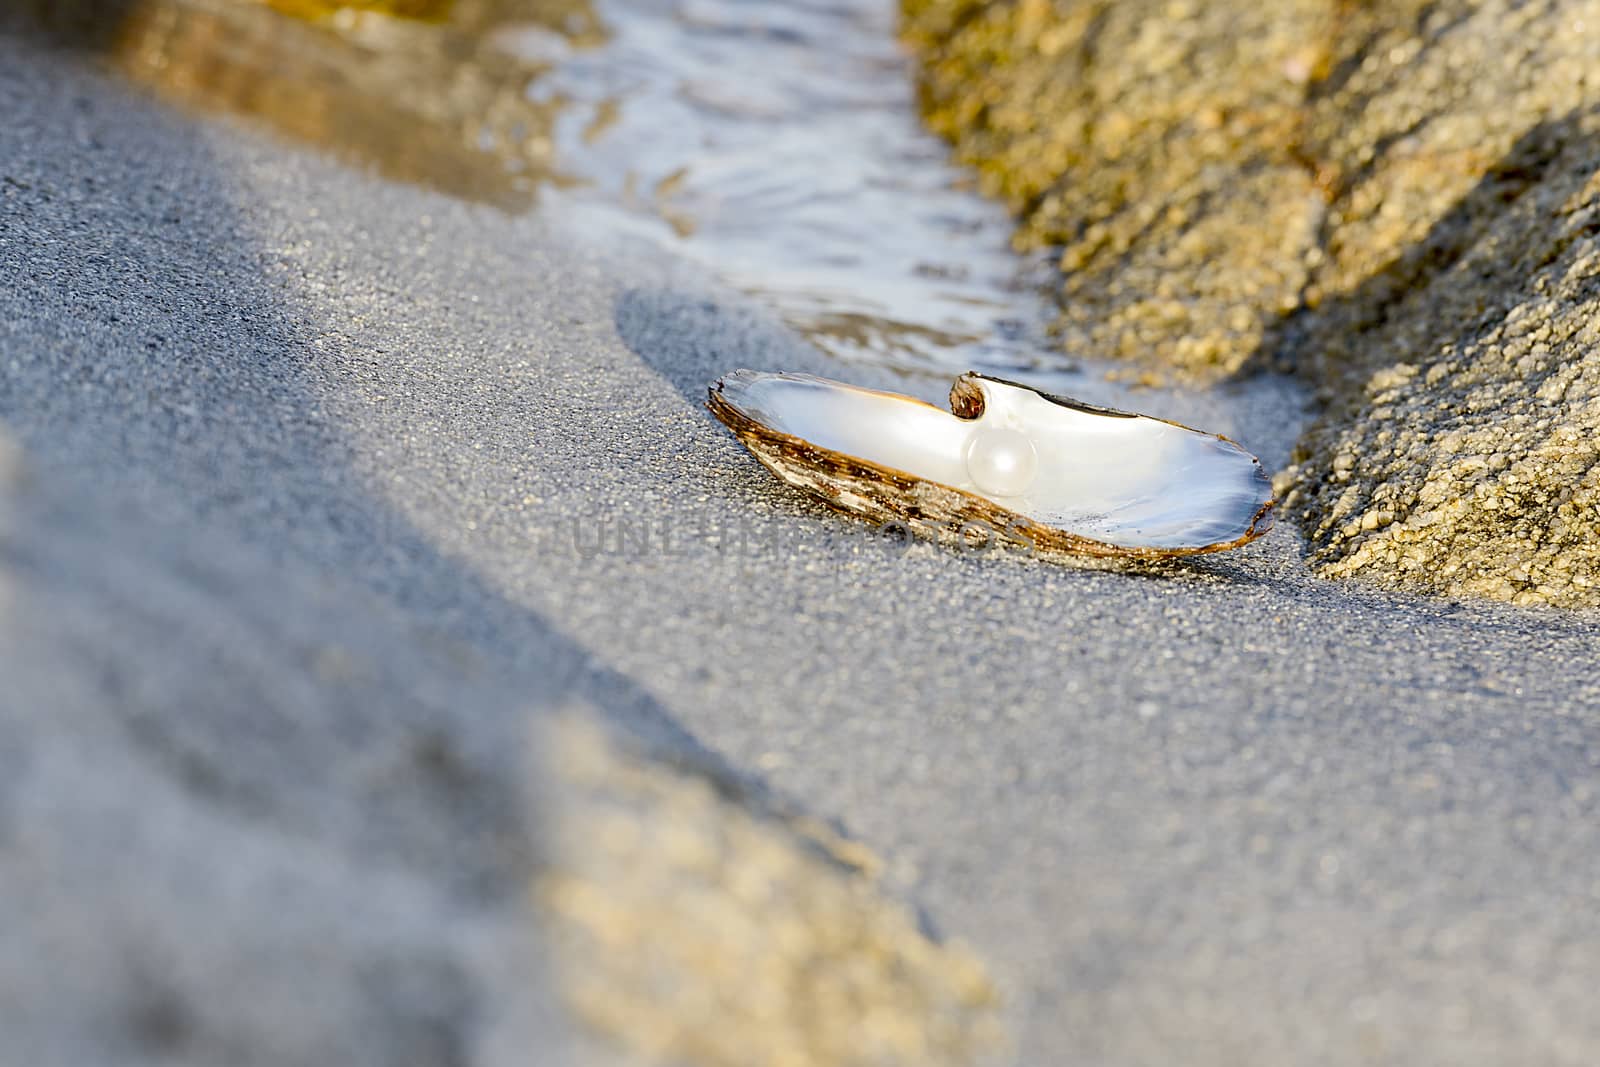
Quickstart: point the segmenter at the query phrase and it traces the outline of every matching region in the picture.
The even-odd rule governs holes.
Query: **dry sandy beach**
[[[561,831],[570,810],[541,746],[551,721],[599,723],[668,765],[731,780],[718,820],[764,804],[816,818],[882,860],[877,895],[917,916],[922,935],[962,945],[994,982],[1005,1039],[987,1057],[1015,1064],[1588,1064],[1600,1054],[1600,621],[1594,615],[1395,595],[1311,577],[1294,528],[1158,578],[1078,570],[879,537],[776,484],[702,408],[706,384],[733,367],[839,372],[767,311],[654,248],[583,218],[503,214],[347,168],[243,124],[173,112],[67,54],[0,35],[0,796],[0,1025],[18,1063],[541,1064],[640,1055],[625,1023],[595,1038],[559,1002],[568,978],[548,947],[562,920],[527,892],[538,869],[584,867],[587,842]],[[1298,421],[1270,382],[1244,395],[1151,394],[1151,407],[1228,432],[1283,464]],[[915,1058],[776,1059],[757,1025],[727,1006],[712,1011],[749,1050],[683,1052],[677,1063],[899,1063]],[[647,836],[674,832],[666,810],[640,814]],[[889,373],[852,368],[855,380],[892,387]],[[949,1044],[919,1062],[969,1062]]]

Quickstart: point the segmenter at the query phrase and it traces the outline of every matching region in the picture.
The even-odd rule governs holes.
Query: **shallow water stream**
[[[348,9],[310,20],[286,13],[282,0],[122,0],[110,51],[123,70],[181,100],[262,118],[282,131],[395,177],[510,210],[594,221],[655,242],[764,302],[848,370],[852,361],[896,369],[911,392],[936,400],[954,372],[979,368],[1097,403],[1143,410],[1241,438],[1272,464],[1283,462],[1302,422],[1300,393],[1291,383],[1263,380],[1211,391],[1140,389],[1114,381],[1090,353],[1066,353],[1050,338],[1052,263],[1012,252],[1004,208],[983,198],[917,116],[912,62],[895,38],[895,0],[455,0],[442,20],[413,20]],[[48,22],[81,3],[42,6]]]
[[[580,206],[702,264],[730,284],[767,302],[791,325],[833,356],[904,371],[908,390],[938,401],[952,373],[978,368],[1108,405],[1141,409],[1248,438],[1271,464],[1285,458],[1301,424],[1302,400],[1294,384],[1272,379],[1206,392],[1139,389],[1124,384],[1090,354],[1066,354],[1048,334],[1054,265],[1048,256],[1024,257],[1010,248],[1011,221],[1001,206],[977,194],[968,175],[918,119],[911,59],[897,42],[895,0],[602,0],[594,10],[607,33],[604,43],[582,48],[550,33],[507,30],[500,39],[509,50],[554,64],[530,89],[530,98],[562,109],[552,126],[553,156],[569,180],[544,190],[541,210],[559,212]]]
[[[1066,369],[1070,363],[1042,336],[1047,310],[1023,263],[1008,247],[1010,224],[1002,209],[965,188],[964,174],[946,162],[945,146],[918,126],[909,61],[895,42],[893,0],[683,0],[604,0],[597,11],[612,36],[602,47],[572,50],[532,90],[544,99],[574,102],[556,123],[557,153],[564,171],[583,177],[584,187],[551,192],[551,208],[570,198],[603,205],[625,225],[650,233],[776,307],[786,320],[834,355],[910,368]]]
[[[39,3],[36,17],[107,47],[123,70],[186,102],[242,113],[389,175],[516,212],[582,213],[656,240],[773,306],[785,320],[835,355],[908,369],[1066,369],[1072,364],[1044,338],[1046,274],[1010,252],[1005,212],[975,194],[917,118],[909,59],[896,42],[894,0],[468,0],[410,6],[442,18],[409,19],[301,0],[130,0]]]

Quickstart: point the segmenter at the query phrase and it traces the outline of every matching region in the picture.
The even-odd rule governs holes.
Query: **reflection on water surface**
[[[341,5],[330,0],[33,0],[36,19],[95,29],[119,68],[176,99],[262,118],[280,131],[403,179],[511,211],[584,212],[666,244],[773,306],[790,323],[834,355],[915,370],[1062,368],[1066,360],[1040,337],[1044,303],[1020,276],[1002,210],[963,187],[941,144],[918,126],[907,63],[894,41],[894,0],[355,0]]]
[[[582,195],[636,230],[679,233],[678,248],[776,307],[788,321],[835,355],[910,368],[966,369],[970,364],[1013,369],[1038,359],[1065,362],[1038,337],[1043,302],[1018,280],[1019,260],[1009,249],[1009,223],[1001,209],[958,185],[962,175],[947,163],[944,145],[920,128],[908,63],[894,40],[894,0],[603,0],[597,7],[612,36],[604,47],[572,54],[536,90],[573,103],[558,121],[560,159],[595,184]],[[613,100],[605,135],[588,139],[575,135],[585,118]]]

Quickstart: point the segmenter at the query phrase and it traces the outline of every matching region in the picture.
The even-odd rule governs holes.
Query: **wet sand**
[[[1078,571],[882,539],[775,484],[702,408],[704,386],[728,368],[833,370],[766,311],[657,251],[579,219],[505,215],[346,169],[244,126],[180,116],[63,57],[0,38],[0,419],[11,442],[0,487],[0,899],[9,916],[0,1015],[34,1062],[527,1062],[530,1047],[557,1063],[567,1018],[553,1007],[541,919],[520,890],[541,849],[529,737],[553,713],[575,713],[736,776],[841,829],[884,860],[885,891],[970,948],[997,983],[1017,1064],[1588,1063],[1600,1046],[1591,993],[1600,977],[1600,831],[1595,783],[1600,754],[1600,621],[1585,615],[1396,596],[1309,576],[1293,528],[1161,579]],[[1174,414],[1225,406],[1242,425],[1216,425],[1270,453],[1292,438],[1270,409],[1154,393]]]

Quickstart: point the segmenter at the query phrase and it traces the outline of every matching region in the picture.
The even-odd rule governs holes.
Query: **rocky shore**
[[[1600,82],[1600,5],[1589,0],[1367,4],[1304,0],[1278,4],[905,0],[905,34],[920,53],[925,115],[1019,216],[1018,244],[1060,250],[1062,344],[1078,355],[1125,359],[1184,379],[1216,380],[1269,368],[1308,376],[1329,406],[1279,480],[1287,511],[1303,524],[1318,571],[1444,594],[1579,607],[1600,606],[1600,352],[1594,328],[1600,225]]]

